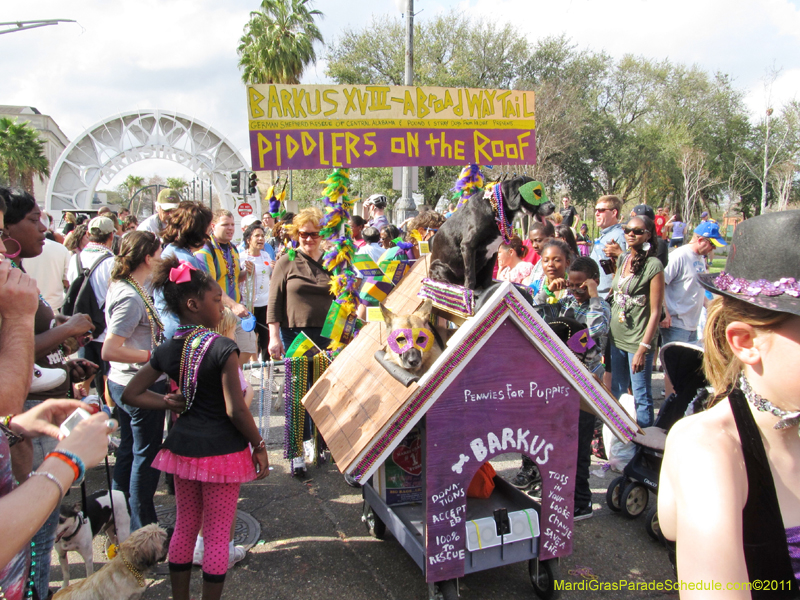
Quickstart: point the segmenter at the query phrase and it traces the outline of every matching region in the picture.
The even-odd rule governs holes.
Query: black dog
[[[432,240],[430,277],[435,280],[461,285],[470,289],[484,289],[491,284],[496,257],[502,238],[496,219],[496,214],[488,198],[489,193],[482,190],[475,194],[453,215],[442,225]],[[512,224],[515,217],[522,210],[541,220],[554,212],[554,205],[546,199],[542,185],[528,177],[521,176],[500,183],[505,219]]]

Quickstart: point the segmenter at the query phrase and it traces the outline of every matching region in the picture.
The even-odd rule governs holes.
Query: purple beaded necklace
[[[186,401],[186,407],[182,413],[188,412],[194,400],[197,387],[199,372],[203,359],[212,344],[220,335],[204,327],[196,325],[180,325],[176,331],[176,337],[184,337],[184,343],[181,355],[179,374],[179,387]]]
[[[491,193],[489,196],[489,201],[495,214],[495,219],[498,225],[504,244],[509,244],[514,234],[511,223],[506,219],[502,194],[501,185],[497,184],[492,187]]]

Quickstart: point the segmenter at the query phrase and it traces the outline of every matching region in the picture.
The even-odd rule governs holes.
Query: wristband
[[[68,464],[72,468],[75,475],[74,483],[79,484],[83,482],[85,475],[85,466],[82,460],[77,455],[70,451],[57,448],[52,452],[45,456],[45,460],[51,457],[56,458]]]
[[[644,342],[640,342],[639,345],[644,347],[648,350],[651,350],[652,348],[651,344],[648,344]]]
[[[46,471],[34,471],[29,474],[29,478],[35,476],[39,476],[44,477],[54,483],[58,487],[60,494],[60,499],[63,499],[65,492],[62,483],[58,479],[58,478],[51,473]]]
[[[14,414],[10,414],[3,417],[0,420],[5,427],[9,427],[10,423],[14,416],[17,416]]]

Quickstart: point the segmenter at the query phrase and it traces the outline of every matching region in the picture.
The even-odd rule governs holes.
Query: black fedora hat
[[[800,315],[800,233],[800,209],[766,214],[743,221],[737,226],[732,239],[725,271],[718,274],[704,274],[699,276],[700,282],[709,291],[747,302],[766,309]]]

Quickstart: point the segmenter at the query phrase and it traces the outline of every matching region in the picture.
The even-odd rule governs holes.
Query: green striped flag
[[[294,358],[305,357],[310,358],[322,351],[305,333],[301,332],[295,339],[289,348],[286,352],[286,358]]]

